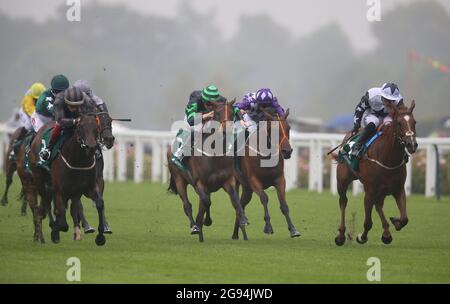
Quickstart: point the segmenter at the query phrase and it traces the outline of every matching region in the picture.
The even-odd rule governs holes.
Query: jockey
[[[200,113],[202,118],[202,122],[213,118],[214,114],[213,111],[209,111],[206,106],[206,102],[215,101],[224,102],[227,100],[222,96],[221,96],[217,87],[211,85],[200,90],[192,92],[189,99],[188,103],[185,109],[186,118],[187,122],[191,127],[192,132],[194,125],[195,116]],[[186,171],[186,167],[182,162],[184,156],[183,151],[184,147],[186,143],[190,138],[191,132],[178,132],[175,142],[180,143],[176,150],[173,154],[171,160],[181,171]],[[235,115],[238,111],[235,107]]]
[[[31,121],[35,132],[37,133],[42,126],[49,122],[53,121],[53,104],[56,96],[69,87],[69,82],[67,78],[63,75],[57,75],[52,78],[51,83],[51,87],[43,92],[39,97],[36,103],[36,107],[34,112],[31,117]]]
[[[368,90],[355,109],[354,120],[354,127],[351,135],[357,134],[361,126],[364,128],[361,137],[355,145],[354,154],[358,155],[364,143],[372,136],[373,136],[379,126],[383,123],[388,123],[392,121],[392,118],[388,116],[389,112],[385,104],[388,103],[392,103],[397,107],[403,104],[403,99],[397,85],[393,83],[385,83],[381,88],[377,87]]]
[[[47,147],[43,147],[39,154],[40,158],[38,165],[43,168],[49,170],[48,162],[51,157],[51,152],[53,147],[56,143],[63,129],[75,127],[79,122],[81,114],[84,113],[94,112],[96,109],[95,104],[86,94],[76,87],[72,87],[66,90],[65,90],[63,94],[58,94],[53,104],[53,111],[56,122],[51,134],[49,142]]]
[[[39,97],[47,88],[41,83],[34,83],[27,92],[23,98],[21,103],[21,107],[19,111],[20,119],[23,126],[27,131],[32,131],[33,127],[31,123],[31,116],[35,110],[36,104]]]
[[[255,93],[254,92],[246,94],[241,102],[236,105],[243,115],[243,119],[246,127],[248,127],[250,133],[256,131],[257,126],[257,122],[255,122],[260,116],[262,112],[261,110],[267,107],[273,108],[279,116],[284,116],[284,110],[279,104],[277,98],[273,94],[270,89],[266,88],[262,88]]]
[[[86,80],[77,80],[73,85],[73,86],[78,88],[88,96],[95,104],[98,110],[99,111],[108,113],[108,110],[105,102],[93,92],[89,84]]]

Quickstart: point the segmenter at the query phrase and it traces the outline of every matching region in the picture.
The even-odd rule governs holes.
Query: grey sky
[[[370,32],[370,24],[365,17],[368,9],[367,0],[189,0],[197,10],[204,13],[211,12],[219,27],[227,37],[231,36],[237,28],[239,17],[244,14],[248,15],[264,13],[269,15],[278,23],[288,29],[296,36],[306,35],[319,27],[336,20],[349,36],[355,48],[360,51],[367,50],[374,46],[375,42]],[[19,17],[29,16],[41,21],[55,14],[56,7],[62,3],[66,3],[66,0],[0,0],[0,9],[12,16]],[[152,14],[175,17],[181,0],[96,0],[103,3],[123,3],[129,7],[144,14]],[[381,0],[381,11],[394,10],[396,6],[422,0]],[[450,13],[450,0],[437,0],[445,6]],[[92,1],[82,0],[82,5]]]

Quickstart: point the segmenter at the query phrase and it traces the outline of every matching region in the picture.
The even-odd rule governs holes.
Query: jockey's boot
[[[182,160],[184,156],[182,152],[183,151],[179,152],[180,147],[175,153],[173,153],[171,160],[181,171],[186,171],[187,169]]]
[[[23,141],[29,132],[25,127],[22,127],[21,130],[20,134],[18,136],[11,144],[11,151],[8,156],[9,160],[16,161],[17,157],[18,150]]]
[[[43,147],[39,153],[40,160],[38,161],[37,165],[42,168],[48,171],[50,171],[50,165],[49,163],[51,158],[51,154],[52,150],[58,139],[61,133],[62,129],[62,127],[57,123],[56,123],[52,131],[48,146],[45,146],[45,144],[43,141]]]
[[[361,153],[363,149],[363,146],[369,138],[373,135],[376,130],[376,125],[372,123],[369,123],[364,129],[362,132],[360,137],[357,143],[354,145],[352,155],[356,156],[360,156]]]

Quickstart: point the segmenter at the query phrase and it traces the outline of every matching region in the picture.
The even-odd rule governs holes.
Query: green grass
[[[373,213],[374,226],[365,245],[349,242],[343,247],[338,247],[333,243],[339,219],[337,198],[328,194],[320,195],[299,190],[290,192],[287,196],[293,221],[302,234],[300,238],[290,240],[285,221],[279,209],[274,191],[269,191],[271,216],[275,234],[266,236],[263,232],[263,208],[255,196],[246,211],[251,224],[248,228],[249,242],[231,240],[234,212],[230,202],[223,192],[213,195],[212,211],[213,225],[205,228],[205,243],[199,243],[198,237],[189,235],[188,221],[183,212],[179,197],[166,194],[165,185],[120,183],[107,184],[105,197],[107,216],[115,234],[108,236],[105,247],[97,247],[94,242],[95,235],[85,235],[83,241],[72,241],[72,229],[67,233],[61,233],[61,244],[51,244],[48,223],[45,219],[44,232],[47,242],[43,245],[32,241],[33,230],[31,212],[25,217],[20,216],[20,204],[15,200],[19,191],[19,181],[16,179],[10,194],[10,204],[5,207],[0,206],[0,283],[66,283],[67,259],[74,256],[81,259],[81,283],[366,283],[367,261],[369,257],[380,257],[382,283],[450,283],[450,200],[447,196],[439,202],[419,196],[414,196],[408,199],[409,224],[400,233],[391,228],[394,240],[390,246],[381,243],[381,225],[377,213]],[[349,194],[348,219],[356,212],[355,233],[361,232],[363,220],[363,205],[360,196],[354,197]],[[85,212],[92,225],[97,226],[96,209],[84,198]],[[398,211],[393,199],[386,199],[385,216],[398,216]],[[196,211],[199,200],[191,193],[191,200]]]

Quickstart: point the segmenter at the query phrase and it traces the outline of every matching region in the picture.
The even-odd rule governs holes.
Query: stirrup
[[[39,156],[42,161],[48,161],[50,159],[51,153],[49,149],[47,148],[45,149],[44,149],[39,152]]]

